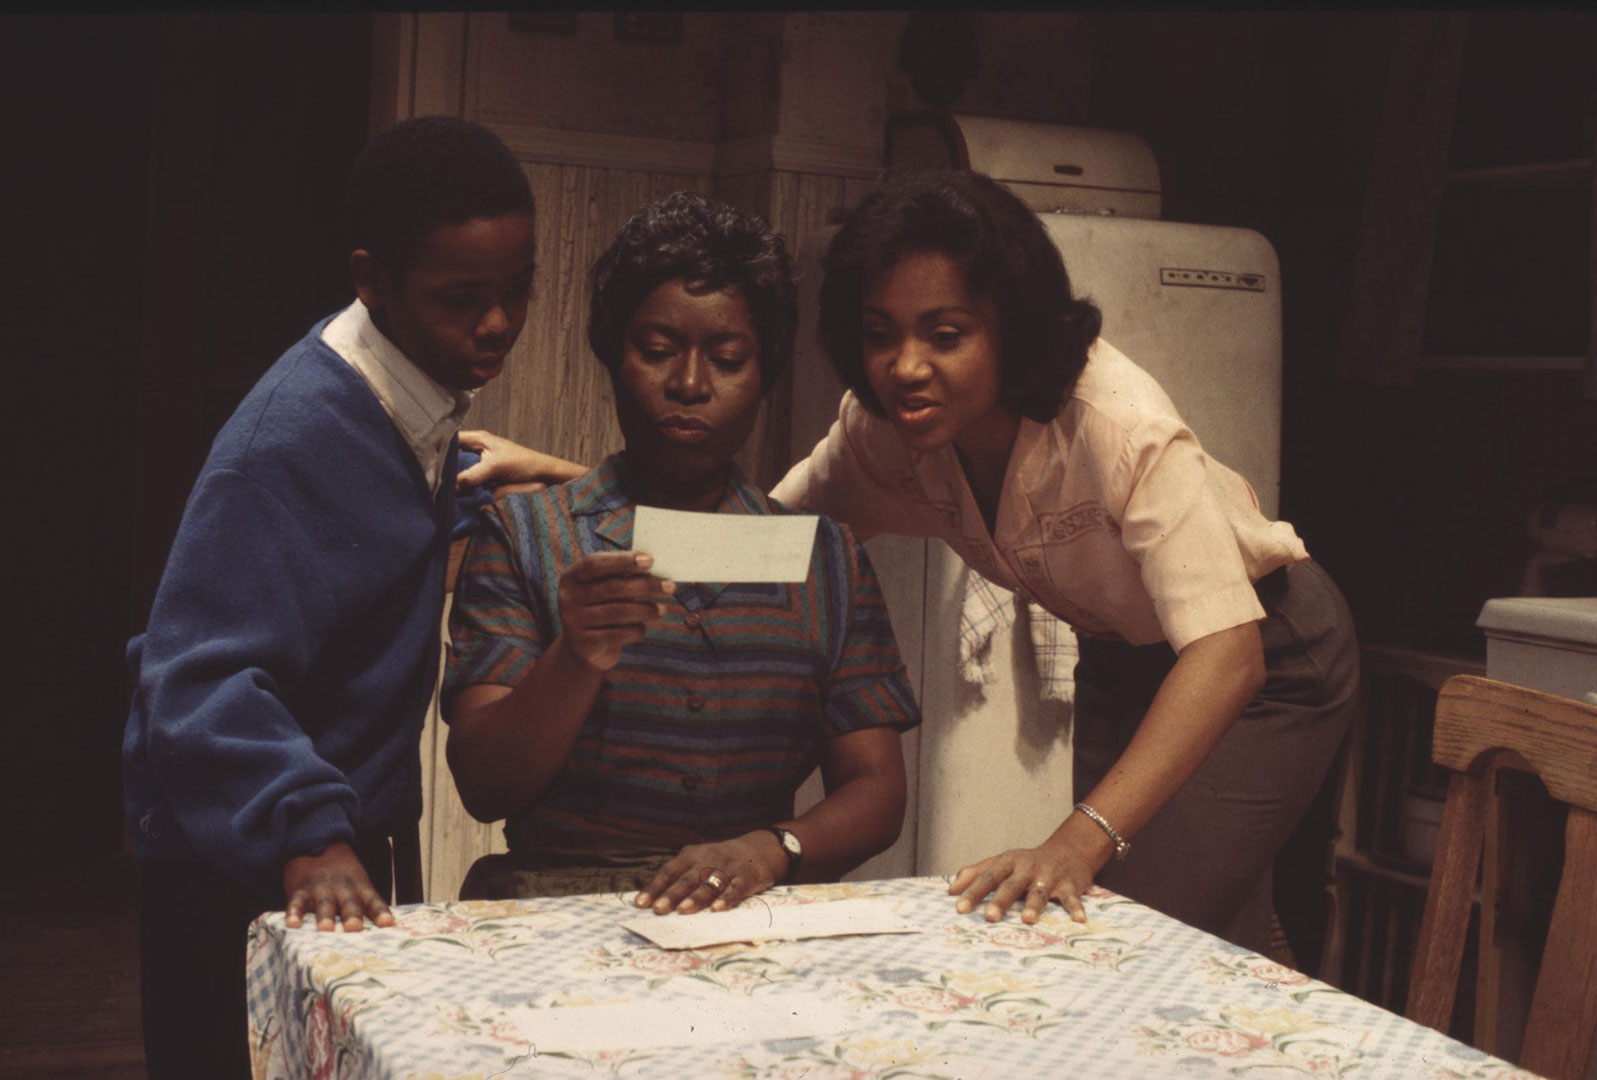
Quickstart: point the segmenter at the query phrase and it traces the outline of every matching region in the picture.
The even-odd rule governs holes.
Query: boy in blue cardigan
[[[150,1076],[248,1076],[244,966],[247,925],[265,909],[285,910],[290,927],[311,919],[321,930],[389,925],[390,838],[416,827],[421,807],[419,736],[436,680],[446,560],[453,513],[459,425],[474,392],[499,372],[524,323],[533,275],[534,204],[525,174],[497,136],[454,117],[427,117],[397,125],[376,137],[357,159],[348,185],[355,304],[317,324],[266,372],[220,431],[192,491],[143,635],[128,646],[134,693],[123,749],[126,800],[140,866],[144,1028]]]

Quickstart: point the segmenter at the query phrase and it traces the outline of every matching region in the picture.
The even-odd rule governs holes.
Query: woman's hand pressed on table
[[[1248,623],[1199,638],[1182,649],[1125,751],[1086,799],[1126,837],[1133,837],[1193,774],[1265,681],[1262,643],[1256,623]],[[1079,898],[1113,856],[1115,845],[1103,828],[1085,814],[1073,811],[1043,845],[1030,849],[1014,849],[960,870],[950,885],[950,894],[958,894],[957,909],[964,914],[991,895],[984,915],[996,922],[1024,895],[1023,922],[1034,923],[1049,899],[1058,899],[1076,921],[1086,921]]]
[[[680,913],[687,914],[703,909],[718,911],[727,910],[775,885],[787,873],[788,859],[773,834],[760,830],[720,842],[689,845],[663,866],[637,896],[634,903],[639,907],[652,907],[656,914]]]
[[[1087,921],[1081,898],[1111,856],[1114,848],[1103,831],[1081,814],[1072,814],[1046,842],[1034,848],[1012,849],[957,871],[947,891],[959,897],[955,907],[962,915],[975,909],[984,899],[988,899],[983,915],[990,922],[1000,921],[1015,902],[1024,901],[1020,916],[1023,923],[1035,924],[1049,900],[1058,900],[1075,922]]]

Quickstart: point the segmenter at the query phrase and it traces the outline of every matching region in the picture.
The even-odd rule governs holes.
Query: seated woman
[[[673,584],[650,575],[649,554],[630,550],[636,505],[728,514],[789,513],[743,479],[732,459],[752,430],[761,400],[791,356],[797,310],[790,261],[781,239],[757,220],[695,194],[678,192],[637,213],[593,268],[589,342],[611,375],[625,449],[574,481],[545,491],[509,495],[486,512],[465,556],[455,593],[444,695],[448,760],[467,809],[481,821],[504,819],[509,853],[478,860],[462,888],[462,898],[500,898],[642,889],[635,902],[659,913],[729,908],[779,882],[834,879],[890,845],[899,833],[906,799],[900,733],[920,722],[877,580],[864,552],[844,527],[820,518],[808,579],[801,584]],[[795,791],[819,762],[827,796],[802,816],[793,817]]]

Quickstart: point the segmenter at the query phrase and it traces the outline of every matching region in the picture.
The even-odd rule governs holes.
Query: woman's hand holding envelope
[[[625,646],[642,639],[649,626],[664,614],[666,602],[674,589],[674,583],[649,575],[654,559],[645,553],[627,551],[591,553],[573,564],[562,576],[559,587],[559,606],[566,651],[570,657],[593,672],[605,672],[615,667]]]
[[[616,666],[626,645],[638,641],[659,618],[675,584],[649,574],[654,560],[647,554],[626,551],[593,553],[571,564],[561,576],[557,594],[562,630],[525,677],[515,685],[482,684],[466,687],[453,700],[446,753],[465,807],[479,821],[497,821],[523,808],[538,796],[562,768],[607,672]]]

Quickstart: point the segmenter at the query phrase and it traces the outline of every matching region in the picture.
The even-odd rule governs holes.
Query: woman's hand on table
[[[360,860],[348,844],[335,842],[318,855],[305,855],[292,858],[284,865],[283,881],[286,898],[286,926],[300,928],[306,913],[314,917],[318,931],[334,931],[341,920],[346,932],[361,931],[366,917],[379,926],[393,926],[396,920],[385,901],[373,886]]]
[[[525,447],[508,439],[483,430],[463,430],[458,435],[460,447],[481,455],[481,461],[459,472],[456,491],[463,492],[485,484],[494,484],[497,489],[496,494],[504,494],[510,491],[539,491],[548,485],[566,482],[584,474],[588,470],[579,464]]]
[[[562,573],[557,593],[565,650],[590,672],[605,673],[616,666],[624,646],[642,639],[649,627],[663,616],[665,602],[674,590],[674,583],[649,575],[654,560],[645,553],[622,551],[589,554],[574,563]]]
[[[788,859],[773,834],[762,831],[719,842],[689,845],[660,869],[634,900],[638,908],[651,907],[657,915],[674,911],[685,914],[704,909],[720,911],[735,907],[744,900],[768,889],[787,873]]]
[[[1248,623],[1196,639],[1182,648],[1132,739],[1103,781],[1087,794],[1087,800],[1129,836],[1149,820],[1194,773],[1265,680],[1263,652],[1257,624]],[[1023,898],[1022,922],[1035,923],[1049,900],[1058,899],[1076,922],[1086,921],[1080,897],[1113,855],[1116,846],[1103,827],[1082,812],[1072,812],[1043,845],[1028,849],[1013,849],[958,871],[948,891],[959,896],[956,910],[967,914],[990,895],[984,914],[989,921],[1000,921],[1015,902]]]
[[[1075,922],[1087,921],[1080,896],[1092,885],[1095,875],[1109,859],[1096,837],[1077,835],[1068,822],[1039,847],[1010,850],[959,870],[949,885],[949,894],[958,896],[955,909],[964,915],[987,898],[984,916],[990,922],[1000,921],[1017,901],[1024,901],[1020,916],[1023,923],[1035,924],[1049,900],[1058,900]]]

